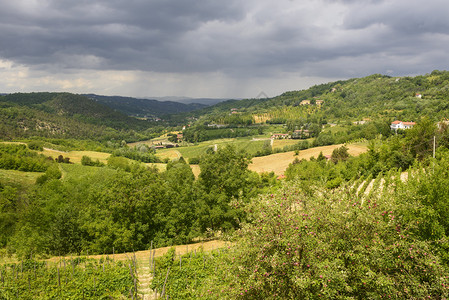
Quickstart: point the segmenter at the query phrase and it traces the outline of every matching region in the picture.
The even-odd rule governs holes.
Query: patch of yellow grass
[[[46,156],[49,156],[53,158],[57,158],[60,154],[64,157],[69,157],[71,162],[76,163],[81,163],[81,160],[83,156],[88,156],[92,159],[94,160],[98,159],[101,162],[106,163],[108,158],[112,154],[102,152],[90,151],[71,151],[67,152],[56,150],[44,148],[44,151],[39,152]]]
[[[26,143],[22,142],[11,142],[4,141],[0,142],[0,143],[5,144],[22,144],[26,145]]]
[[[145,165],[150,167],[153,166],[157,168],[159,170],[157,171],[164,172],[166,170],[166,166],[168,165],[161,163],[144,163]]]
[[[198,178],[200,173],[200,169],[199,165],[190,165],[191,168],[193,173],[195,176],[195,178]]]
[[[156,155],[158,157],[161,159],[163,159],[167,158],[171,160],[175,159],[179,159],[182,155],[178,150],[172,149],[160,149],[162,150],[157,150]]]
[[[256,172],[260,173],[265,172],[269,172],[273,171],[277,175],[282,175],[295,158],[302,159],[309,159],[312,157],[317,157],[321,151],[325,155],[331,155],[334,149],[342,146],[343,144],[335,145],[317,147],[299,151],[299,155],[295,155],[295,151],[280,153],[262,157],[256,157],[252,159],[252,164],[249,165],[249,169]],[[363,145],[353,144],[345,145],[349,148],[348,153],[353,156],[357,156],[362,153],[367,151],[367,147]]]

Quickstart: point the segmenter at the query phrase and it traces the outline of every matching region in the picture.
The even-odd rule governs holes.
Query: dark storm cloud
[[[39,3],[34,1],[5,1],[0,11],[0,34],[2,38],[2,44],[0,48],[0,56],[23,64],[48,64],[53,63],[68,67],[89,67],[80,65],[83,57],[87,57],[85,64],[93,64],[91,68],[150,69],[163,70],[168,60],[172,59],[171,55],[180,55],[175,41],[185,33],[195,29],[203,23],[215,20],[231,22],[241,16],[241,10],[230,1],[112,1],[43,1]],[[94,64],[90,58],[96,58]]]
[[[346,0],[312,0],[308,1],[290,0],[249,0],[245,1],[179,0],[95,0],[49,0],[45,1],[27,0],[0,0],[1,7],[0,14],[0,58],[40,69],[66,70],[71,69],[114,70],[134,70],[181,73],[198,72],[219,72],[238,77],[260,76],[265,77],[281,72],[327,77],[348,77],[392,70],[397,74],[428,72],[435,68],[447,69],[445,49],[449,49],[449,7],[444,0],[421,1],[417,0],[368,0],[364,1]]]

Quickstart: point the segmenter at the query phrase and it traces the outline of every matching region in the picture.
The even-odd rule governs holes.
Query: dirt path
[[[140,295],[142,300],[146,300],[157,299],[157,295],[156,294],[151,288],[151,282],[153,278],[152,269],[150,265],[150,260],[143,259],[137,261],[137,267],[138,285],[137,289],[138,293],[138,295]]]
[[[159,248],[155,249],[155,257],[159,257],[164,255],[171,247],[175,248],[176,254],[180,254],[183,255],[192,251],[200,249],[202,247],[204,251],[211,251],[220,248],[224,247],[230,244],[229,242],[221,241],[209,241],[205,242],[201,242],[193,244],[183,245],[179,245],[167,247]],[[117,260],[126,260],[131,258],[134,254],[137,260],[148,259],[150,255],[150,250],[144,250],[142,251],[138,251],[134,253],[121,253],[98,255],[88,255],[89,258],[99,259],[108,257]],[[57,262],[64,257],[56,256],[46,260],[49,262]],[[65,256],[66,260],[72,256]]]

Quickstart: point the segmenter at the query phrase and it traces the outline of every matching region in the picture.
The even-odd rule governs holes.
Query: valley
[[[442,299],[449,297],[448,215],[449,173],[449,71],[434,71],[430,74],[397,78],[377,74],[319,85],[303,90],[289,91],[272,98],[222,101],[210,106],[199,105],[177,107],[172,103],[145,102],[124,97],[104,98],[66,93],[20,93],[0,95],[0,298],[86,297],[147,298],[156,296],[177,299],[267,299],[275,296],[284,299],[311,299],[322,295],[328,299],[393,297]],[[397,124],[408,125],[398,129]]]

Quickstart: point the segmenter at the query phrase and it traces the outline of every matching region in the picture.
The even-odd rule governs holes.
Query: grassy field
[[[179,158],[181,156],[188,160],[190,158],[199,157],[204,154],[205,154],[208,148],[214,148],[216,144],[218,147],[222,147],[228,144],[233,144],[237,150],[243,150],[250,154],[255,154],[257,151],[262,150],[265,140],[255,139],[251,138],[239,138],[221,139],[210,141],[202,142],[196,145],[187,146],[183,147],[166,149],[157,150],[156,155],[157,156],[162,159],[168,158],[173,159]]]
[[[84,166],[80,164],[59,164],[61,172],[62,172],[63,176],[63,180],[68,180],[72,178],[76,179],[87,175],[93,175],[97,173],[106,174],[106,172],[110,173],[114,173],[117,171],[116,170],[109,168],[105,168],[89,166]]]
[[[309,159],[312,157],[317,157],[321,151],[325,155],[330,155],[335,148],[342,146],[342,144],[338,145],[334,145],[312,148],[300,151],[296,156],[294,151],[282,153],[280,153],[262,157],[257,157],[252,159],[252,164],[249,165],[249,169],[256,172],[260,173],[265,172],[269,172],[273,171],[275,174],[279,175],[283,174],[288,167],[291,162],[296,158],[301,159]],[[349,154],[353,156],[357,156],[362,153],[367,151],[367,147],[362,144],[351,144],[347,145]]]
[[[57,158],[60,154],[64,157],[69,157],[71,162],[76,163],[81,163],[81,160],[83,156],[88,156],[93,160],[94,160],[98,159],[100,162],[107,163],[107,158],[112,154],[102,152],[90,151],[71,151],[67,152],[50,149],[44,148],[44,151],[38,152],[46,156],[49,156],[53,158]]]
[[[286,146],[289,146],[294,145],[303,141],[305,140],[297,139],[277,139],[273,141],[273,149],[279,148],[281,149]],[[311,138],[306,140],[310,142],[309,143],[313,142],[314,138]]]
[[[34,184],[37,178],[38,177],[44,173],[34,172],[25,172],[13,170],[0,170],[0,182],[8,183],[11,184],[19,186],[26,186]]]

